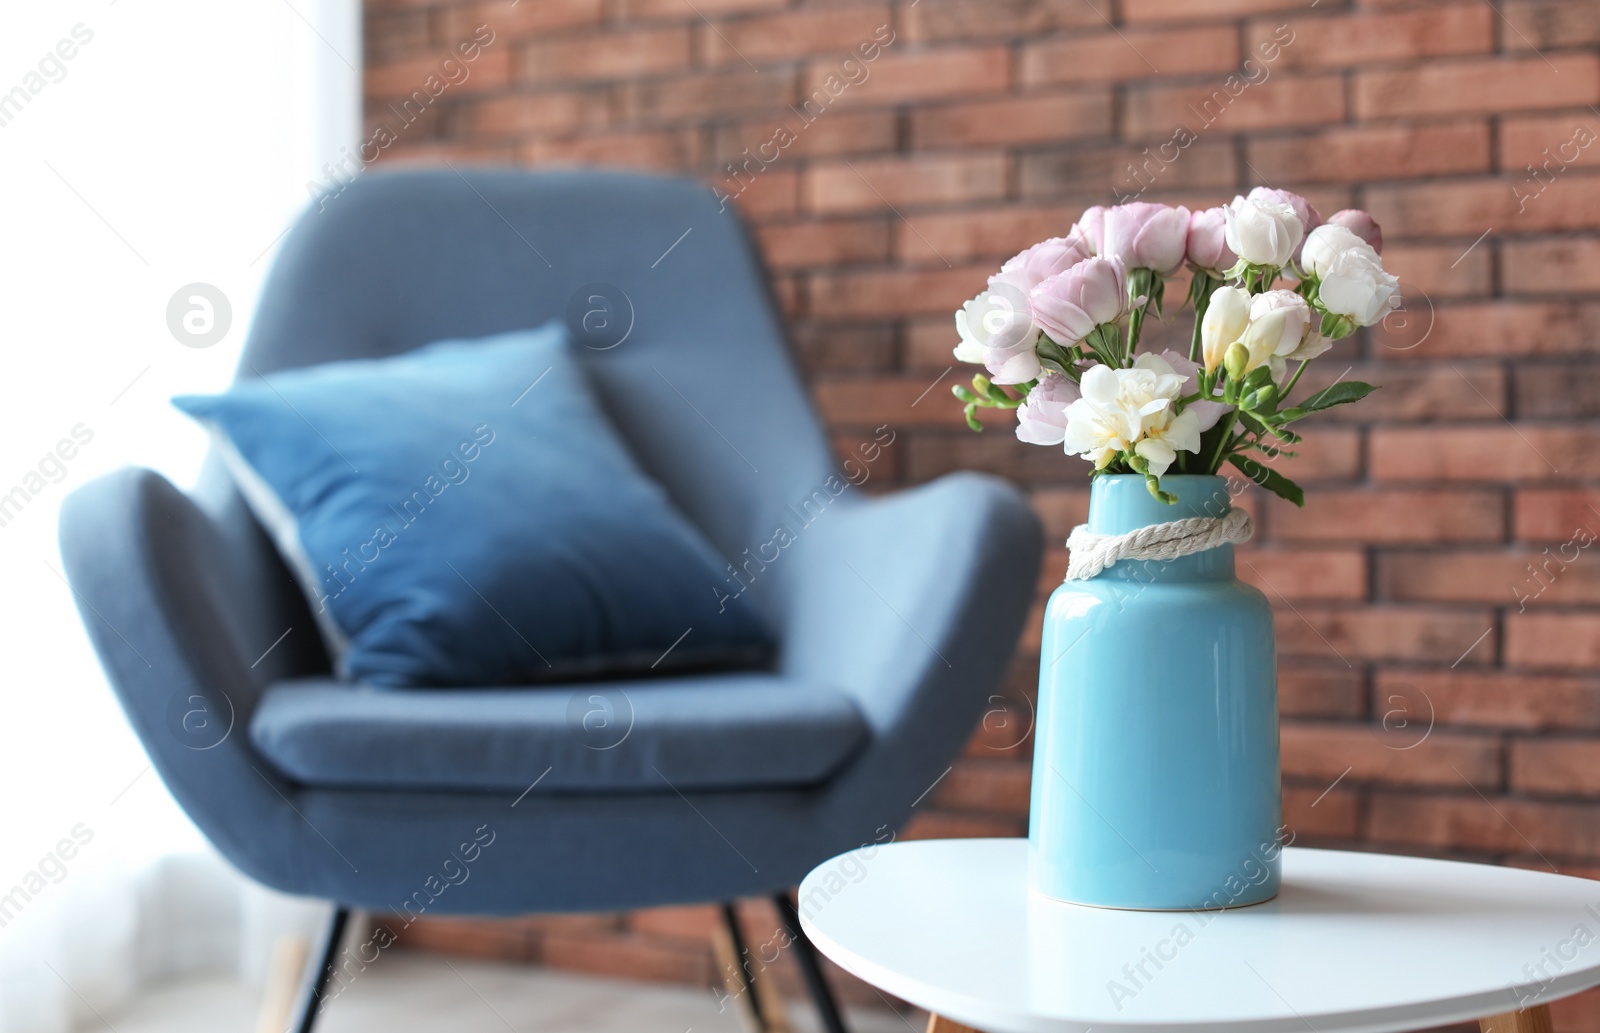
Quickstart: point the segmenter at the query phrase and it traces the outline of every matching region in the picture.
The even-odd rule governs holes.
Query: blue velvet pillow
[[[210,428],[247,502],[273,536],[307,594],[342,676],[385,686],[495,686],[635,671],[752,665],[771,652],[762,619],[741,599],[723,602],[711,588],[723,583],[726,561],[671,504],[663,489],[642,472],[602,413],[571,355],[564,326],[553,324],[475,341],[444,341],[392,358],[329,363],[242,382],[223,395],[178,397],[174,404]]]

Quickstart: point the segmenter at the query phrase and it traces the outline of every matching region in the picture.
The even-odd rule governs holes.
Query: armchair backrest
[[[483,336],[565,318],[574,326],[630,327],[625,338],[609,327],[578,349],[611,416],[647,470],[730,558],[772,536],[771,515],[807,496],[831,471],[828,447],[792,361],[759,259],[739,219],[703,187],[689,180],[594,170],[551,172],[446,168],[369,174],[315,203],[289,234],[265,286],[241,365],[241,377],[340,359],[397,354],[442,338]],[[528,385],[507,385],[508,406]]]

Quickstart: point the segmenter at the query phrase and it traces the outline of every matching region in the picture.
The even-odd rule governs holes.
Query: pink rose
[[[1187,208],[1140,202],[1132,202],[1107,209],[1104,214],[1103,245],[1098,252],[1101,257],[1118,259],[1128,268],[1150,269],[1165,277],[1178,270],[1185,256],[1190,215]]]
[[[1319,212],[1307,199],[1300,195],[1291,192],[1264,187],[1256,187],[1251,190],[1247,196],[1251,200],[1260,200],[1274,204],[1288,204],[1300,219],[1303,226],[1302,239],[1323,222]]]
[[[997,282],[1009,283],[1025,294],[1044,279],[1062,272],[1091,255],[1089,247],[1082,239],[1074,237],[1056,237],[1035,244],[1005,262],[998,273],[990,279],[991,287]]]
[[[1092,206],[1084,211],[1069,232],[1069,237],[1081,238],[1088,246],[1093,255],[1104,256],[1104,218],[1108,209],[1103,206]]]
[[[1335,213],[1326,221],[1330,224],[1341,226],[1350,231],[1363,240],[1377,252],[1381,254],[1382,246],[1382,235],[1380,226],[1368,212],[1355,209],[1346,209]]]
[[[1028,295],[1034,322],[1059,344],[1072,346],[1083,340],[1097,325],[1116,322],[1127,313],[1129,304],[1126,267],[1117,259],[1089,258],[1037,284]]]
[[[1079,389],[1070,379],[1058,373],[1046,372],[1016,411],[1018,420],[1016,435],[1023,442],[1041,445],[1062,445],[1065,437],[1067,407],[1081,396]]]
[[[1194,266],[1209,273],[1218,278],[1237,262],[1237,257],[1228,246],[1225,239],[1226,211],[1225,205],[1191,213],[1186,244],[1188,261]]]

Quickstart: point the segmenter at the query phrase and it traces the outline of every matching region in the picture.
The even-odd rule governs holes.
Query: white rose
[[[1319,294],[1321,305],[1333,314],[1348,317],[1360,326],[1373,326],[1400,305],[1399,279],[1384,271],[1376,253],[1364,245],[1364,250],[1348,249],[1339,254],[1322,273]]]
[[[981,364],[983,360],[983,343],[969,325],[969,320],[981,323],[982,313],[987,307],[987,293],[982,293],[975,298],[964,303],[962,308],[957,310],[954,317],[959,341],[953,352],[955,359],[964,363]]]
[[[1201,327],[1202,356],[1204,367],[1208,372],[1215,370],[1221,362],[1228,347],[1241,338],[1248,324],[1250,312],[1250,294],[1242,288],[1223,286],[1214,291],[1207,306]]]
[[[1286,203],[1274,203],[1266,200],[1237,197],[1225,212],[1225,239],[1229,248],[1242,259],[1255,265],[1279,268],[1288,265],[1298,251],[1304,232],[1304,225],[1292,206]]]
[[[1264,326],[1260,336],[1260,344],[1270,345],[1270,356],[1285,356],[1299,348],[1310,328],[1312,312],[1306,301],[1292,290],[1279,289],[1265,292],[1254,297],[1250,304],[1250,316],[1253,322],[1263,320],[1269,313],[1282,312],[1282,318]]]
[[[1349,251],[1370,252],[1375,259],[1377,254],[1366,241],[1344,226],[1330,223],[1318,227],[1307,237],[1302,250],[1300,262],[1303,269],[1318,277],[1324,276],[1341,255]]]
[[[1041,333],[1033,323],[1024,298],[1013,287],[983,292],[967,302],[954,315],[960,342],[952,354],[959,361],[988,365],[996,383],[1021,383],[1037,378],[1042,370],[1033,351]]]

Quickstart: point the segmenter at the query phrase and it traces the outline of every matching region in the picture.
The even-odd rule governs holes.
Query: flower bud
[[[1225,237],[1226,216],[1224,207],[1220,206],[1191,213],[1186,240],[1186,252],[1189,262],[1195,267],[1219,278],[1237,262],[1237,256],[1228,248]]]
[[[1249,293],[1237,287],[1223,286],[1214,291],[1207,306],[1201,328],[1202,356],[1205,369],[1210,372],[1215,370],[1229,346],[1240,339],[1248,325],[1251,302]]]
[[[1139,202],[1133,202],[1106,209],[1103,221],[1103,244],[1099,252],[1101,257],[1120,259],[1128,269],[1150,269],[1162,276],[1168,276],[1177,271],[1184,259],[1190,214],[1187,208]]]
[[[1276,397],[1277,391],[1276,386],[1269,383],[1246,396],[1241,403],[1240,407],[1248,412],[1268,407]]]
[[[1328,223],[1346,228],[1363,240],[1377,252],[1381,254],[1383,245],[1381,228],[1368,212],[1356,209],[1344,209],[1329,217]]]
[[[1250,356],[1248,348],[1241,342],[1236,341],[1228,347],[1223,362],[1224,367],[1230,377],[1236,380],[1244,373],[1248,365]]]

